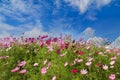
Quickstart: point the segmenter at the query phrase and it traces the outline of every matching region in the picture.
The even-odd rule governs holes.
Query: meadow
[[[42,36],[40,36],[36,38],[26,38],[22,37],[18,38],[9,37],[0,39],[0,80],[120,80],[120,50],[118,49],[111,49],[105,47],[107,46],[95,46],[93,43],[85,41],[82,39],[76,41],[72,39],[68,36],[62,37],[63,36],[57,37],[50,37],[46,35]]]

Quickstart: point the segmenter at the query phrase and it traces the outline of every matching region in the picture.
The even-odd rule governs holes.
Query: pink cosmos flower
[[[38,63],[34,63],[33,67],[34,66],[38,66]]]
[[[46,74],[47,72],[47,68],[44,68],[44,66],[41,70],[42,75],[43,74]]]
[[[39,43],[40,47],[43,47],[44,43],[41,42]]]
[[[79,72],[84,75],[88,73],[89,72],[85,69],[83,69]]]
[[[65,68],[68,64],[68,62],[67,62],[64,64]]]
[[[106,52],[110,53],[112,51],[110,49],[106,49]]]
[[[89,50],[90,48],[90,46],[87,46],[86,49]]]
[[[106,70],[108,69],[108,66],[107,65],[103,65],[103,69]]]
[[[79,55],[83,55],[84,53],[85,52],[81,51],[80,50]]]
[[[110,68],[114,68],[114,66],[110,66]]]
[[[19,63],[18,66],[25,66],[26,62],[27,61],[23,61]]]
[[[103,65],[100,63],[95,64],[99,67],[101,67]]]
[[[88,57],[88,61],[91,62],[93,59],[94,58]]]
[[[73,65],[77,64],[76,63],[76,60],[75,59]]]
[[[24,69],[22,70],[18,73],[22,74],[26,73],[26,70]]]
[[[109,77],[110,80],[115,80],[116,76],[115,78],[115,74],[111,74]]]
[[[115,56],[111,58],[109,59],[111,60],[116,60],[118,58]]]
[[[48,63],[48,69],[51,65],[51,62]]]
[[[97,53],[102,55],[104,53],[102,52]]]
[[[120,53],[117,53],[117,57],[118,55],[119,57]]]
[[[44,62],[44,66],[47,62],[47,58]]]
[[[78,59],[77,62],[83,62],[83,59]]]
[[[79,71],[76,69],[72,69],[72,73],[75,74]]]
[[[13,69],[12,68],[11,72],[16,72],[21,68],[17,67]]]
[[[115,63],[115,61],[111,61],[110,64],[110,65],[114,65]]]
[[[65,55],[64,53],[59,56],[63,57],[65,56]]]
[[[51,44],[50,46],[48,46],[49,51],[53,51],[53,48]]]
[[[87,62],[86,65],[87,66],[89,67],[92,63],[93,62]]]
[[[52,80],[56,80],[56,76],[54,76],[53,75]]]

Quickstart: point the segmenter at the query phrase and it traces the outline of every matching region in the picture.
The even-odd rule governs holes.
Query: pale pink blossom
[[[64,64],[65,68],[68,64],[68,62],[67,62]]]
[[[79,60],[77,59],[73,60],[75,61]]]
[[[92,63],[93,62],[88,62],[87,61],[86,66],[90,66]]]
[[[90,57],[88,59],[89,63],[90,62],[94,59]]]
[[[107,65],[103,65],[103,69],[106,70],[108,69],[108,66]]]
[[[59,56],[63,57],[65,56],[65,55],[64,53]]]
[[[83,59],[78,59],[77,62],[83,62]]]
[[[51,65],[51,62],[48,63],[48,69]]]
[[[89,50],[90,48],[90,46],[87,46],[86,49]]]
[[[115,80],[116,76],[115,78],[115,74],[111,74],[109,77],[110,80]]]
[[[97,53],[102,55],[104,53],[102,52]]]
[[[117,57],[118,55],[119,57],[120,53],[117,53]]]
[[[118,58],[115,56],[111,58],[109,59],[111,60],[116,60]]]
[[[26,73],[26,70],[24,69],[22,70],[18,73],[22,74]]]
[[[43,67],[41,70],[41,72],[42,74],[46,74],[47,72],[47,68]]]
[[[111,61],[110,64],[110,65],[114,65],[115,63],[115,61]]]
[[[33,67],[34,66],[38,66],[38,63],[34,63]]]
[[[110,53],[112,51],[110,49],[106,49],[106,52]]]
[[[52,80],[56,80],[56,76],[54,76],[53,75]]]
[[[85,69],[83,69],[79,72],[84,75],[88,73],[89,72]]]
[[[114,68],[114,66],[110,66],[110,68]]]
[[[47,63],[47,59],[46,59],[43,64],[45,65]]]
[[[76,60],[75,59],[72,65],[75,65],[76,64]]]
[[[11,72],[16,72],[21,68],[17,67],[13,69],[12,68]]]
[[[53,51],[53,46],[51,45],[49,46],[48,47],[49,51]]]
[[[19,63],[18,66],[25,66],[26,62],[27,61],[23,61]]]

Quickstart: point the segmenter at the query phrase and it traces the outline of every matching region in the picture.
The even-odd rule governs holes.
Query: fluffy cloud
[[[51,28],[49,29],[50,31],[49,30],[50,35],[55,36],[60,36],[61,33],[65,35],[67,34],[68,35],[72,35],[74,33],[75,35],[74,30],[75,29],[71,28],[71,24],[67,23],[64,19],[60,19],[56,20],[53,20],[52,24],[49,26]]]
[[[109,4],[111,1],[112,0],[63,0],[66,2],[70,4],[71,6],[76,7],[80,10],[81,13],[85,13],[86,11],[92,7],[97,8],[97,9]]]
[[[21,35],[19,34],[24,33],[26,34],[23,36],[28,37],[35,37],[39,35],[47,34],[48,33],[44,32],[43,27],[40,21],[41,12],[39,10],[41,9],[39,4],[35,4],[34,5],[33,0],[27,0],[29,1],[21,0],[2,0],[2,2],[0,4],[0,38],[8,36],[11,34]],[[9,16],[10,18],[11,19],[17,21],[15,22],[19,22],[22,24],[17,25],[13,25],[6,22],[8,18]]]
[[[89,41],[94,44],[98,46],[104,45],[105,41],[105,39],[104,38],[95,36],[95,30],[89,27],[87,28],[81,33],[82,37],[83,38],[87,41],[89,42]]]
[[[103,38],[99,37],[92,37],[94,38],[90,38],[86,41],[89,41],[93,43],[98,46],[104,45],[105,41]]]
[[[109,47],[112,48],[120,48],[120,36],[114,41],[113,41]]]
[[[23,22],[27,20],[30,20],[36,17],[36,18],[41,15],[39,14],[38,14],[37,10],[41,9],[40,8],[40,6],[33,4],[32,0],[24,1],[26,0],[2,0],[2,2],[0,4],[0,13],[5,15],[6,16],[10,17],[16,20]],[[25,15],[27,16],[22,16]]]
[[[85,29],[81,34],[83,38],[88,39],[94,37],[94,34],[95,30],[89,27]]]
[[[25,31],[24,36],[25,37],[38,37],[40,35],[48,35],[48,33],[43,30],[43,27],[40,21],[36,21],[36,24],[31,24],[27,26],[31,26],[32,27],[28,29],[30,30]],[[23,26],[24,26],[24,25],[23,24]]]
[[[0,38],[2,38],[10,36],[10,34],[9,33],[5,31],[1,31],[0,34]]]

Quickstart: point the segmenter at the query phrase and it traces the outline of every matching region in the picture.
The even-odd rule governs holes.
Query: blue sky
[[[75,38],[83,37],[83,35],[89,38],[96,37],[108,38],[111,40],[113,40],[120,36],[120,0],[0,0],[0,37],[5,37],[11,34],[17,36],[15,35],[20,35],[21,33],[25,33],[25,36],[35,36],[42,35],[46,34],[54,36],[58,36],[61,33],[65,34],[69,34],[73,36]]]

